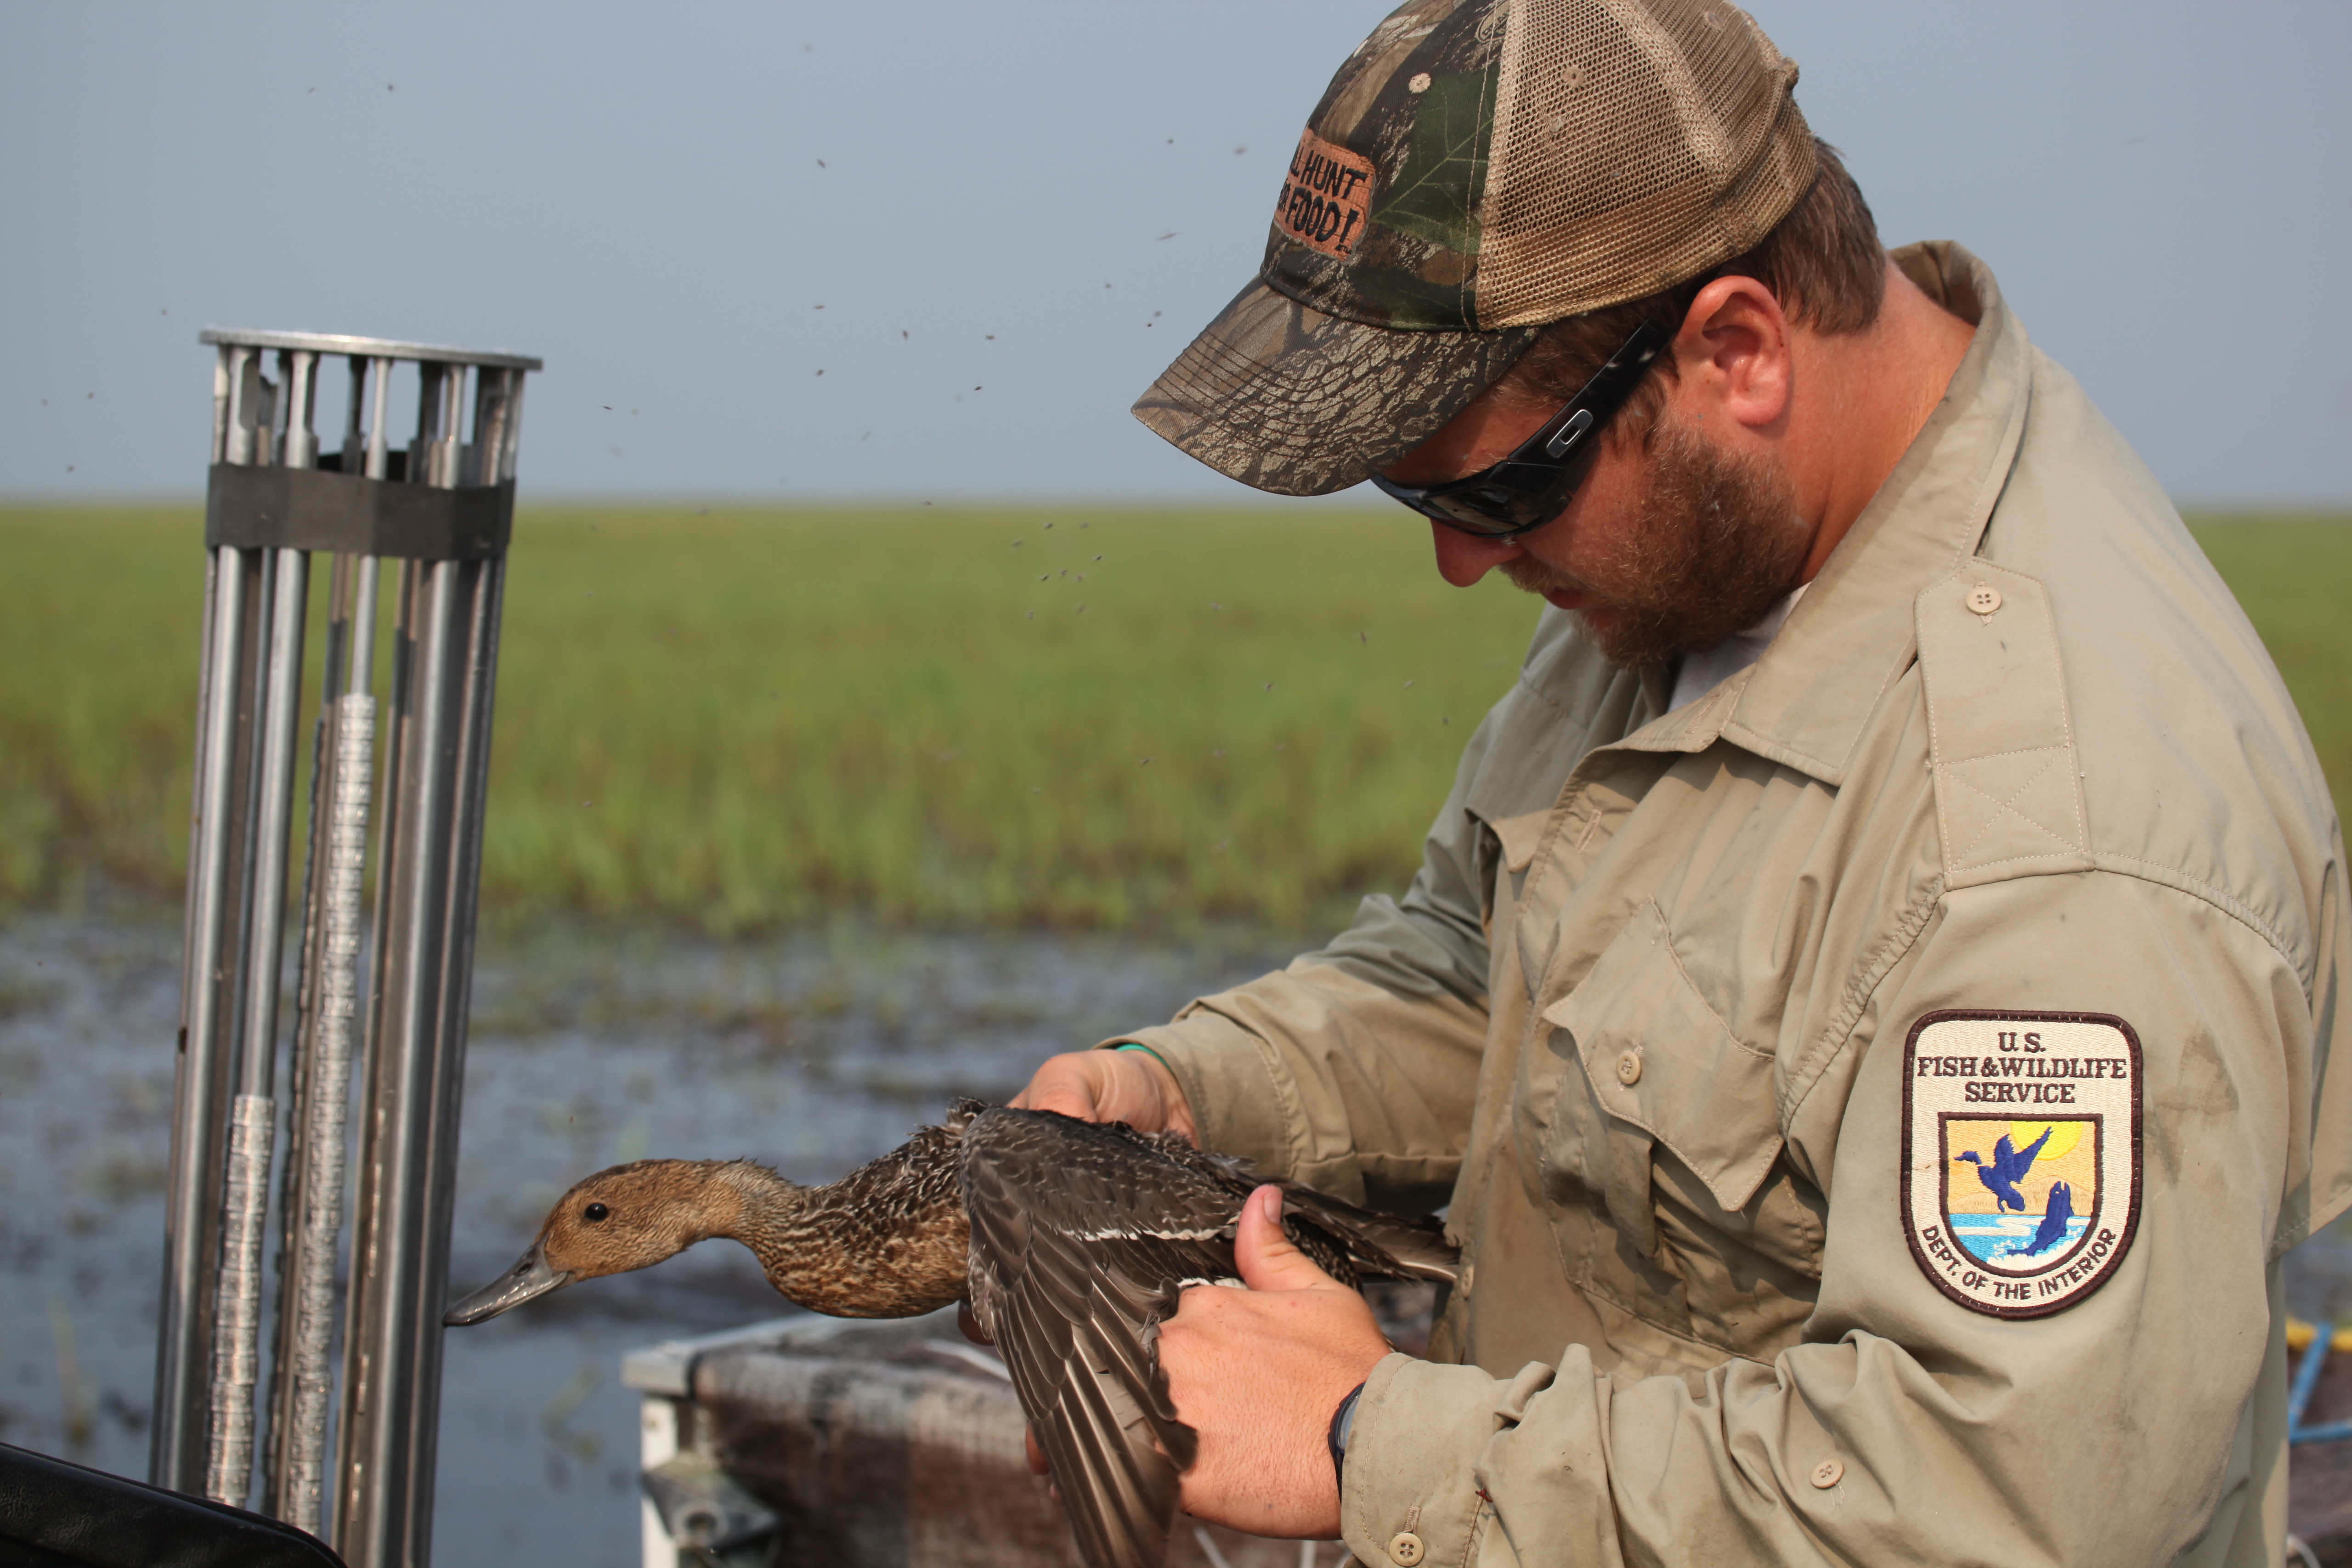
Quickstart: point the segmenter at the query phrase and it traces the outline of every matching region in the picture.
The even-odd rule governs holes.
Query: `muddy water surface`
[[[1056,936],[891,935],[855,930],[727,945],[651,932],[544,929],[486,941],[478,971],[453,1252],[453,1289],[470,1289],[512,1263],[562,1187],[594,1168],[646,1155],[759,1158],[797,1181],[825,1181],[895,1145],[957,1093],[1003,1099],[1041,1056],[1167,1016],[1188,997],[1260,972],[1288,956],[1283,943],[1229,934],[1173,945]],[[22,919],[0,928],[0,1438],[135,1477],[145,1473],[179,963],[177,920],[171,912],[132,908],[79,919]],[[772,1317],[784,1308],[742,1248],[714,1242],[658,1269],[588,1284],[446,1339],[435,1563],[446,1568],[543,1561],[618,1568],[637,1563],[636,1395],[616,1381],[625,1350]]]

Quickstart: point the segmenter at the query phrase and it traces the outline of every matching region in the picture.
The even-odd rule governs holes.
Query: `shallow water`
[[[550,928],[485,941],[478,973],[452,1266],[453,1289],[470,1289],[513,1261],[562,1188],[593,1168],[649,1154],[755,1157],[802,1181],[825,1180],[895,1145],[957,1093],[1003,1099],[1042,1056],[1166,1016],[1189,997],[1261,972],[1287,954],[1266,939],[1215,933],[1180,946],[1059,935],[893,935],[856,930],[722,944],[663,933]],[[0,930],[0,1438],[135,1477],[145,1473],[179,953],[175,917],[131,908],[98,918],[20,920]],[[784,1310],[746,1251],[722,1242],[656,1270],[593,1283],[446,1339],[435,1561],[449,1568],[530,1560],[622,1567],[637,1563],[636,1395],[616,1381],[622,1352],[660,1340],[759,1321]]]
[[[470,1289],[513,1261],[557,1193],[589,1170],[646,1154],[759,1157],[796,1180],[824,1180],[894,1145],[957,1092],[1003,1099],[1042,1056],[1167,1016],[1186,999],[1281,963],[1288,947],[1264,937],[1217,933],[1182,945],[1055,935],[892,935],[852,929],[748,943],[712,943],[666,933],[551,927],[485,941],[478,978],[453,1256],[453,1290]],[[178,966],[176,916],[133,906],[86,917],[23,919],[0,928],[0,1439],[139,1477],[145,1471]],[[621,1353],[642,1344],[773,1317],[782,1308],[742,1248],[714,1243],[657,1270],[593,1282],[446,1340],[435,1562],[448,1568],[536,1560],[626,1568],[637,1563],[636,1395],[616,1381]],[[2305,1318],[2352,1319],[2352,1235],[2341,1226],[2289,1258],[2289,1303]]]

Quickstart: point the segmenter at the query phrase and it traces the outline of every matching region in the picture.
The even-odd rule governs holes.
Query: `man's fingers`
[[[1099,1103],[1103,1089],[1101,1067],[1087,1058],[1092,1053],[1066,1053],[1048,1059],[1038,1068],[1022,1092],[1010,1101],[1011,1108],[1057,1112],[1077,1120],[1093,1121],[1100,1119]]]
[[[1077,1120],[1090,1121],[1098,1120],[1096,1105],[1092,1095],[1060,1085],[1056,1085],[1034,1096],[1025,1093],[1012,1103],[1015,1109],[1056,1112]]]
[[[1171,1131],[1197,1141],[1196,1131],[1181,1086],[1162,1062],[1146,1053],[1098,1050],[1060,1054],[1042,1063],[1022,1091],[1009,1102],[1013,1109],[1055,1112],[1087,1121],[1125,1121],[1143,1131]]]
[[[1282,1192],[1278,1186],[1269,1184],[1257,1187],[1246,1202],[1236,1230],[1235,1258],[1244,1284],[1254,1290],[1298,1290],[1325,1287],[1337,1288],[1336,1282],[1291,1242],[1281,1226]]]

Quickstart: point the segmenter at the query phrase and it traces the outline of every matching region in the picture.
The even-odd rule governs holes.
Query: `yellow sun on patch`
[[[2047,1129],[2051,1130],[2050,1141],[2039,1151],[2036,1163],[2058,1159],[2073,1150],[2080,1140],[2086,1123],[2079,1119],[2055,1121],[2016,1121],[2011,1123],[2011,1133],[2013,1147],[2021,1150],[2027,1147]]]

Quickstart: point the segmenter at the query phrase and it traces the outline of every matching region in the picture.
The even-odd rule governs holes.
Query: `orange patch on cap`
[[[1360,240],[1368,219],[1375,168],[1369,158],[1319,138],[1311,129],[1304,131],[1291,163],[1274,220],[1282,233],[1323,254],[1344,259]]]

